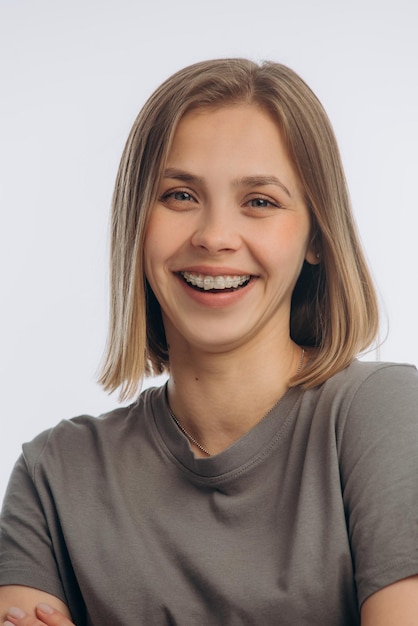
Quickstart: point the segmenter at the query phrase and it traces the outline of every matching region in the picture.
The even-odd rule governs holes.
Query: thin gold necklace
[[[172,411],[169,406],[169,412],[171,417],[177,426],[184,435],[195,445],[208,456],[211,456],[211,453],[205,448],[189,433],[186,430],[178,420]]]
[[[185,435],[188,440],[194,444],[197,448],[203,452],[209,457],[211,456],[211,453],[196,440],[183,426],[179,421],[168,405],[168,409],[171,417],[181,432]],[[304,362],[305,350],[303,347],[301,350],[301,355],[298,366],[297,370],[296,375],[300,373]]]

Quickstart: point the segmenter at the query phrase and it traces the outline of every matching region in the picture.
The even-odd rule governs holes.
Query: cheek
[[[144,263],[145,273],[149,281],[151,275],[160,261],[162,260],[162,253],[165,247],[164,243],[166,238],[164,235],[164,223],[159,218],[157,213],[153,212],[150,217],[145,236],[144,245]]]
[[[156,246],[163,251],[168,251],[174,248],[176,241],[185,229],[180,220],[176,219],[176,215],[172,214],[168,211],[157,206],[151,214],[149,220],[145,237],[145,246],[150,252]]]
[[[156,246],[155,242],[153,237],[147,233],[144,245],[144,269],[145,275],[153,290],[155,281],[154,278],[159,264],[158,261],[158,246]]]
[[[145,235],[144,244],[144,248],[148,251],[152,248],[153,242],[157,239],[159,230],[161,231],[160,219],[158,217],[157,213],[154,208],[151,214],[148,221],[147,229]]]
[[[309,242],[309,228],[306,224],[292,223],[281,224],[280,228],[274,229],[264,233],[264,236],[257,238],[257,247],[259,251],[270,265],[285,265],[289,267],[293,265],[298,266],[304,259]]]
[[[181,230],[178,226],[168,219],[166,214],[156,209],[150,217],[145,237],[144,246],[144,267],[145,275],[155,294],[160,291],[160,289],[166,282],[167,274],[172,266],[181,248]]]

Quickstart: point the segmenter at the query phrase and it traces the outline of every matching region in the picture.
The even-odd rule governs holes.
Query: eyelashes
[[[276,201],[273,201],[269,199],[262,196],[258,196],[253,198],[252,198],[246,203],[248,204],[253,208],[263,209],[264,208],[283,208],[281,204]]]
[[[160,199],[162,201],[166,201],[166,203],[169,199],[173,199],[175,201],[182,202],[191,201],[196,202],[195,198],[189,192],[180,190],[178,191],[173,191],[167,192],[162,195]]]

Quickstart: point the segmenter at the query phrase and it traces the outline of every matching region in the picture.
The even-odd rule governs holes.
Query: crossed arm
[[[53,596],[35,589],[15,585],[0,587],[0,617],[2,626],[74,626],[69,611],[65,604]],[[418,622],[418,575],[399,581],[382,589],[371,596],[364,603],[361,610],[361,626],[416,626]],[[13,605],[14,609],[10,610]]]

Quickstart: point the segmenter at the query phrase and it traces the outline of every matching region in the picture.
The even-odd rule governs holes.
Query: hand
[[[44,603],[39,603],[36,608],[36,617],[25,614],[21,609],[14,607],[9,609],[6,615],[7,621],[3,622],[3,626],[75,626],[66,616]]]

